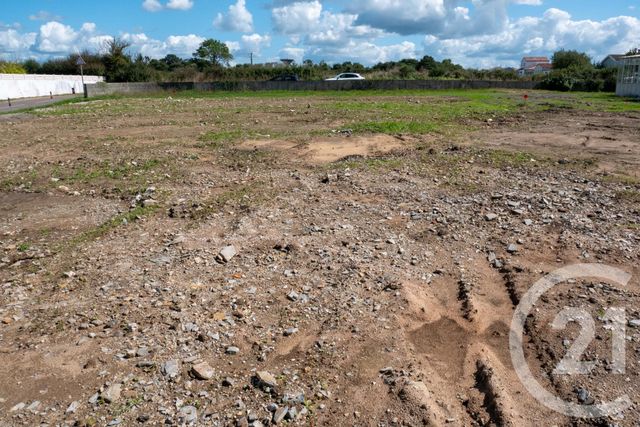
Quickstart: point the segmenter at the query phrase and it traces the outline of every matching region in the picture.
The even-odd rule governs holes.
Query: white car
[[[342,73],[334,77],[325,79],[326,81],[347,80],[365,80],[365,78],[359,74],[355,73]]]

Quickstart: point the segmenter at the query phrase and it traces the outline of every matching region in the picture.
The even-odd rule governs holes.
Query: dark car
[[[284,74],[273,77],[269,80],[271,81],[300,81],[299,77],[295,74]]]

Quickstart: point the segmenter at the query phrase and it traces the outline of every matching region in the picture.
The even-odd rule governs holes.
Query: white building
[[[523,57],[521,61],[521,66],[517,73],[522,76],[541,74],[548,74],[551,69],[551,64],[550,60],[546,57]]]
[[[621,96],[640,97],[640,55],[626,56],[621,60],[622,64],[618,69],[618,75],[616,89],[616,95]]]
[[[0,100],[36,97],[55,95],[76,94],[81,95],[85,89],[82,86],[82,77],[79,75],[46,75],[24,74],[0,74]],[[102,76],[84,76],[84,84],[95,84],[104,80]]]

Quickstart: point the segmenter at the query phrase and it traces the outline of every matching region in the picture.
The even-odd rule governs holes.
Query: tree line
[[[171,53],[160,59],[151,59],[140,54],[134,55],[129,54],[130,44],[122,39],[114,38],[107,42],[102,53],[86,51],[80,53],[85,62],[84,73],[90,75],[102,75],[108,82],[183,81],[240,80],[268,80],[284,73],[298,75],[301,80],[319,80],[343,72],[354,72],[363,74],[367,79],[459,79],[516,80],[520,78],[515,68],[498,68],[483,70],[466,68],[447,59],[439,61],[427,55],[420,59],[411,58],[379,63],[369,67],[359,63],[349,61],[329,65],[324,60],[316,63],[308,59],[299,64],[293,63],[284,67],[271,64],[241,64],[229,66],[234,57],[225,43],[214,39],[204,40],[190,58],[185,59]],[[529,77],[537,81],[540,88],[555,90],[615,91],[616,70],[604,68],[601,64],[595,64],[587,54],[573,50],[561,50],[554,53],[552,60],[552,70],[549,74]],[[79,55],[72,55],[62,58],[53,58],[41,63],[32,59],[19,63],[0,62],[0,72],[39,74],[79,74],[79,68],[76,64]],[[640,49],[631,49],[628,54],[639,53]]]

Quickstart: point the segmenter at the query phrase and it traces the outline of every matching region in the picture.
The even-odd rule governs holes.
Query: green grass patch
[[[633,203],[640,203],[640,191],[632,189],[626,189],[616,193],[616,197],[618,200],[625,201]]]
[[[112,230],[118,227],[129,223],[150,215],[158,210],[159,206],[139,206],[124,213],[116,215],[97,227],[84,232],[70,241],[69,246],[74,247],[87,242],[93,241],[105,235]]]
[[[357,133],[372,133],[395,134],[423,134],[433,132],[440,128],[435,123],[410,121],[383,121],[379,122],[367,121],[369,122],[355,123],[352,127],[353,131]]]

